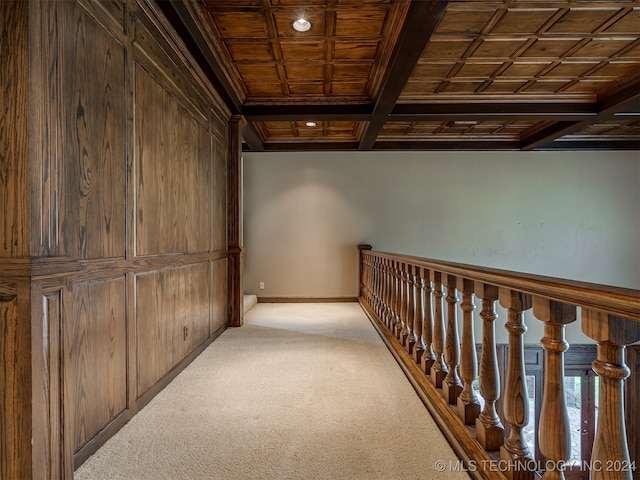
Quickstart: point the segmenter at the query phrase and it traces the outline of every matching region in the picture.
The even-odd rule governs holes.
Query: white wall
[[[335,152],[327,153],[244,153],[244,195],[245,291],[262,296],[307,297],[357,296],[357,243],[370,243],[378,250],[640,289],[640,157],[638,152]],[[258,290],[260,280],[265,282],[265,290]]]

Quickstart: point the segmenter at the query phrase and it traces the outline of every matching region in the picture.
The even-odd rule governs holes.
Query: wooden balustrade
[[[571,436],[565,388],[565,353],[570,347],[565,337],[565,325],[579,320],[585,334],[597,342],[597,355],[592,367],[599,378],[599,412],[590,461],[578,467],[584,470],[583,478],[623,480],[633,480],[638,452],[629,453],[627,435],[640,436],[640,424],[625,424],[624,385],[631,372],[625,361],[625,348],[640,340],[640,291],[551,278],[379,252],[363,249],[361,253],[361,303],[383,335],[431,411],[475,478],[534,479],[537,472],[545,480],[562,480],[571,454]],[[527,443],[523,432],[531,419],[524,354],[525,311],[533,308],[533,316],[544,324],[544,336],[539,340],[544,356],[542,403],[538,426],[538,459],[533,446]],[[497,321],[496,302],[506,309],[507,317],[503,323],[508,333],[505,385],[501,390],[495,330]],[[474,327],[475,296],[481,301],[482,353],[478,367]],[[462,311],[462,338],[458,336],[458,310]],[[497,402],[502,404],[502,420],[498,414]],[[476,392],[477,383],[483,407]]]

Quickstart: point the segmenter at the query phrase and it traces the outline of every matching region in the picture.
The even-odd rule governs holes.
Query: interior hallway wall
[[[247,292],[268,296],[306,297],[355,296],[357,292],[357,243],[370,243],[378,250],[640,289],[640,159],[637,152],[400,152],[378,153],[337,152],[333,153],[244,153],[245,175],[244,219],[246,256],[245,281]],[[258,290],[259,281],[265,282],[265,290]]]
[[[245,291],[263,297],[336,297],[357,295],[358,262],[356,244],[369,243],[378,250],[640,289],[640,160],[638,152],[335,152],[327,153],[244,153],[244,199]],[[266,288],[259,290],[259,282],[264,282]]]

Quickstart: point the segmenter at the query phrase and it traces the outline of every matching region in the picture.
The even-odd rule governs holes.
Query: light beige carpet
[[[468,479],[466,473],[452,472],[448,465],[456,465],[456,457],[418,397],[357,303],[334,304],[258,304],[245,316],[245,327],[227,330],[146,407],[82,466],[74,475],[77,480],[125,479],[134,480],[182,479],[186,480],[207,479],[367,479]]]

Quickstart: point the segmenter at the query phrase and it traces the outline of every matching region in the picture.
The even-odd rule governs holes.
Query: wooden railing
[[[637,415],[627,415],[636,423],[629,425],[625,422],[624,385],[631,372],[625,362],[625,348],[640,340],[640,291],[578,282],[373,251],[370,246],[360,246],[360,302],[391,348],[443,431],[463,461],[463,466],[474,478],[505,478],[532,479],[540,475],[545,479],[563,479],[572,448],[564,386],[564,356],[569,346],[565,336],[565,325],[580,320],[583,332],[597,343],[597,355],[591,367],[599,377],[599,410],[595,438],[589,462],[580,466],[591,479],[631,480],[638,477],[635,460],[630,458],[627,430],[637,437],[640,431]],[[522,433],[530,418],[524,356],[525,312],[530,309],[537,320],[544,322],[544,337],[539,341],[544,351],[544,369],[538,446],[545,461],[536,460]],[[496,301],[508,311],[505,326],[508,333],[507,371],[501,387],[496,350]],[[482,321],[481,357],[478,366],[473,314],[476,296],[482,306],[479,316]],[[496,401],[501,397],[503,423],[496,410]],[[473,385],[477,380],[483,408]],[[459,333],[459,310],[463,314]]]

